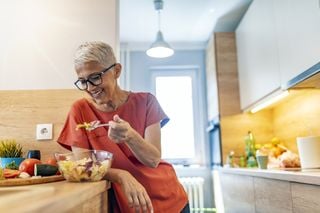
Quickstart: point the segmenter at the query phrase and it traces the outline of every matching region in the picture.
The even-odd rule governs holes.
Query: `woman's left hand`
[[[113,120],[114,121],[109,121],[109,124],[108,137],[117,143],[125,142],[129,140],[130,138],[130,133],[132,132],[132,128],[129,123],[122,119],[117,115],[114,115]]]
[[[160,130],[160,123],[154,124],[149,126],[145,132],[145,138],[141,138],[143,137],[135,130],[131,126],[128,122],[122,119],[118,115],[114,115],[113,120],[109,122],[108,137],[116,143],[126,143],[133,153],[136,158],[143,164],[153,168],[157,167],[160,161],[161,157]]]

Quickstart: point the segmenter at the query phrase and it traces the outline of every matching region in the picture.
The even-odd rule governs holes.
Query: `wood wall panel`
[[[256,139],[256,143],[268,143],[274,137],[279,138],[289,150],[298,153],[296,138],[299,137],[315,135],[320,136],[320,90],[314,89],[301,89],[297,90],[290,90],[290,93],[288,97],[277,104],[253,114],[249,113],[243,113],[232,116],[226,116],[221,118],[221,126],[223,157],[224,162],[227,155],[232,149],[238,155],[244,152],[244,137],[249,129],[252,131]]]
[[[228,154],[231,150],[235,151],[235,154],[238,155],[244,154],[245,150],[245,145],[244,138],[249,130],[253,133],[254,137],[255,137],[256,143],[261,143],[261,144],[269,142],[273,136],[272,115],[272,110],[265,110],[254,114],[248,113],[244,113],[232,116],[226,116],[221,118],[221,131],[222,143],[223,161],[226,162],[226,158]]]
[[[215,48],[216,72],[218,84],[219,110],[221,116],[227,116],[236,114],[241,113],[240,106],[239,84],[238,80],[237,61],[236,48],[235,37],[235,33],[231,32],[222,32],[218,33],[215,33]]]
[[[68,112],[72,103],[77,99],[84,97],[84,93],[80,91],[71,89],[69,90],[36,90],[14,91],[0,91],[0,139],[14,139],[23,146],[24,153],[31,149],[41,149],[42,159],[45,160],[55,152],[66,152],[66,150],[56,143],[57,138],[62,128]],[[41,123],[53,123],[53,140],[39,141],[36,140],[36,125]]]
[[[273,108],[273,121],[274,135],[281,139],[289,149],[297,153],[296,137],[315,135],[320,136],[320,124],[319,126],[320,118],[320,90],[314,89],[309,89],[307,90],[290,90],[290,94],[286,100],[280,103]]]

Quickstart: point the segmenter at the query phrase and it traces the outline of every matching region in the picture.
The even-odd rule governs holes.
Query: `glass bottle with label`
[[[257,167],[257,162],[255,156],[255,140],[253,135],[251,131],[249,131],[245,138],[245,149],[246,157],[247,167]]]

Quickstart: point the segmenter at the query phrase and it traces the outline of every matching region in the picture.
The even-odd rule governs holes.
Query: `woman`
[[[154,96],[149,93],[135,93],[123,90],[118,86],[117,81],[121,73],[121,65],[116,60],[112,48],[103,42],[88,42],[83,44],[77,49],[74,62],[78,79],[75,83],[78,89],[86,92],[92,99],[82,99],[75,102],[72,106],[62,131],[58,139],[58,143],[74,152],[89,149],[105,150],[114,153],[112,167],[105,177],[112,182],[115,198],[111,212],[157,212],[170,213],[189,212],[187,196],[182,186],[178,181],[173,166],[161,160],[161,129],[169,120]],[[84,129],[75,131],[77,124],[96,121],[103,123],[108,123],[109,127],[101,127],[88,132]]]

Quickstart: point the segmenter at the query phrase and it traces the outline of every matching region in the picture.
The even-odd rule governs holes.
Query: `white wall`
[[[73,82],[76,78],[73,67],[73,54],[77,46],[84,41],[99,40],[109,43],[115,50],[118,55],[118,9],[117,0],[23,0],[1,0],[0,5],[0,90],[7,90],[38,89],[61,89],[74,88]]]

